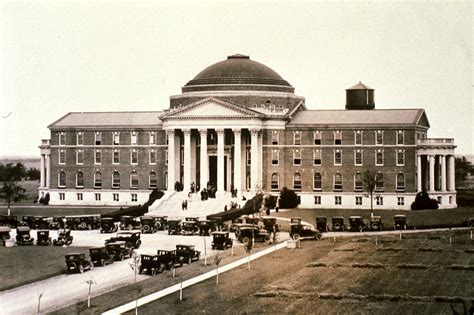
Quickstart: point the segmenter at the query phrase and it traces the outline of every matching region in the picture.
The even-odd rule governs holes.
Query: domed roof
[[[255,90],[289,92],[294,93],[294,88],[277,73],[270,68],[258,62],[252,60],[247,56],[238,54],[230,56],[226,60],[210,65],[198,74],[183,87],[183,92],[201,91],[230,90]]]

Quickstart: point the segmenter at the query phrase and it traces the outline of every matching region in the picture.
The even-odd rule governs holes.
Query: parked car
[[[167,230],[168,226],[168,217],[166,216],[156,216],[158,217],[153,217],[158,221],[157,225],[157,229],[160,230]]]
[[[217,231],[212,233],[213,240],[212,241],[211,245],[212,249],[223,250],[232,247],[233,243],[231,238],[230,237],[229,232],[228,232]]]
[[[199,236],[210,236],[213,231],[217,230],[217,229],[213,222],[209,220],[201,220],[197,222],[198,226]]]
[[[165,268],[169,270],[173,268],[182,266],[183,264],[183,257],[177,255],[177,254],[176,250],[157,250],[157,256],[159,257],[159,261],[160,263],[165,265]]]
[[[293,224],[300,224],[302,223],[302,219],[298,217],[294,217],[290,218],[290,225]]]
[[[109,252],[105,246],[102,246],[98,247],[93,247],[89,249],[90,257],[90,259],[95,266],[104,266],[108,264],[112,264],[114,261],[114,255],[113,255]]]
[[[111,243],[119,241],[124,241],[129,247],[134,248],[136,249],[140,247],[141,243],[141,231],[136,231],[131,230],[133,231],[124,231],[118,232],[116,236],[106,240],[105,244]]]
[[[120,221],[120,230],[141,230],[141,226],[140,219],[136,217],[130,216],[121,216]]]
[[[33,229],[37,229],[42,230],[49,229],[50,225],[50,223],[47,219],[46,217],[40,216],[34,216],[33,222],[31,228]]]
[[[92,270],[94,266],[90,259],[86,258],[86,254],[82,253],[73,253],[65,255],[66,267],[67,274],[68,273],[77,272],[82,273],[86,270]]]
[[[370,220],[369,225],[371,230],[374,231],[381,231],[383,230],[383,226],[382,217],[380,216],[373,216],[369,218],[371,219]]]
[[[176,254],[178,258],[189,264],[194,260],[198,261],[200,257],[200,251],[195,250],[195,249],[194,245],[176,245]]]
[[[327,218],[325,217],[316,217],[316,228],[321,232],[327,232],[328,230]]]
[[[397,230],[406,230],[407,228],[407,219],[405,215],[397,214],[399,215],[394,215],[394,229]]]
[[[69,229],[59,229],[57,239],[54,239],[53,241],[53,245],[58,246],[67,246],[71,245],[73,241],[73,237],[71,234],[71,230]]]
[[[179,220],[168,220],[168,234],[171,235],[176,235],[181,234],[181,221]]]
[[[121,261],[125,259],[126,258],[132,258],[133,248],[127,246],[126,242],[122,241],[114,241],[116,242],[111,242],[106,244],[106,250],[109,255],[113,256],[115,261]]]
[[[332,217],[332,231],[340,232],[346,230],[346,227],[344,223],[344,217],[342,216],[334,216],[336,217]]]
[[[310,224],[304,224],[300,222],[301,223],[291,223],[290,226],[290,236],[293,240],[306,239],[314,239],[319,240],[323,237],[322,236],[321,232],[312,225]]]
[[[277,218],[275,217],[263,217],[263,228],[268,231],[266,232],[273,233],[279,232],[279,225],[275,222],[277,222]]]
[[[0,226],[7,226],[12,228],[16,228],[18,225],[18,220],[17,216],[11,215],[0,215]]]
[[[115,222],[115,219],[111,217],[101,217],[100,222],[100,233],[113,233],[117,232],[118,228],[118,226]]]
[[[49,223],[49,229],[54,230],[56,230],[64,228],[65,222],[65,217],[61,217],[57,216],[48,219]]]
[[[73,230],[84,230],[99,229],[101,224],[100,223],[100,215],[83,215],[79,216],[70,216],[66,217],[66,224],[67,228],[69,228]]]
[[[189,222],[196,222],[196,224],[199,220],[199,217],[186,217],[184,221]]]
[[[12,229],[8,226],[0,226],[0,239],[3,243],[3,241],[11,238],[10,234],[11,230]]]
[[[224,231],[228,230],[228,226],[223,222],[222,217],[211,217],[209,219],[213,225],[216,229],[216,231]]]
[[[19,225],[22,226],[27,226],[31,228],[33,228],[34,224],[34,220],[35,220],[34,216],[22,216],[22,219]]]
[[[35,238],[31,238],[30,233],[31,230],[30,227],[26,226],[19,226],[17,227],[17,231],[16,240],[18,245],[33,245],[34,239]]]
[[[464,225],[468,227],[470,227],[474,226],[474,217],[466,217],[465,222],[464,220]]]
[[[257,226],[244,226],[239,229],[240,233],[239,232],[238,240],[243,243],[246,244],[253,239],[256,242],[266,242],[270,240],[270,233],[264,229],[261,229]]]
[[[199,233],[199,229],[197,221],[184,221],[182,222],[181,223],[181,234],[184,235],[194,235],[197,233]]]
[[[139,274],[146,273],[150,274],[154,276],[159,273],[161,273],[166,269],[164,264],[160,263],[159,260],[159,256],[157,255],[152,255],[141,254],[140,259]]]
[[[349,219],[349,226],[351,231],[357,231],[361,232],[366,229],[367,229],[368,225],[366,221],[360,216],[350,216]]]
[[[37,233],[37,245],[40,246],[48,246],[52,245],[52,239],[49,234],[49,230],[38,230]]]
[[[140,219],[142,233],[155,233],[158,229],[158,227],[160,223],[158,219],[154,217],[146,216],[141,216]]]

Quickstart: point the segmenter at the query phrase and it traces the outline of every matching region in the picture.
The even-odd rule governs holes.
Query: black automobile
[[[360,216],[350,216],[349,219],[349,226],[351,231],[360,232],[367,229],[368,225],[366,221]]]
[[[101,217],[100,226],[100,233],[113,233],[117,232],[118,229],[118,225],[115,223],[115,219],[111,217]]]
[[[370,230],[375,231],[381,231],[383,230],[383,226],[382,217],[380,216],[372,216],[371,218],[370,216],[370,220],[369,224]]]
[[[158,230],[167,230],[168,224],[168,217],[166,216],[156,216],[158,217],[154,217],[157,222],[156,225]]]
[[[86,258],[86,254],[82,253],[73,253],[65,255],[66,267],[67,274],[68,273],[77,272],[82,273],[86,270],[92,270],[94,266],[90,259]]]
[[[290,224],[290,236],[293,240],[308,239],[314,239],[319,240],[323,237],[322,236],[321,232],[312,225],[310,224],[304,224],[300,222],[301,223],[294,223]]]
[[[212,216],[214,217],[208,217],[211,222],[217,231],[223,231],[228,230],[228,229],[227,225],[223,223],[222,217],[216,217]]]
[[[217,231],[212,233],[213,240],[212,241],[211,245],[212,249],[223,250],[232,247],[233,243],[231,238],[230,237],[229,232],[228,232]]]
[[[325,217],[316,217],[316,228],[321,232],[327,232],[328,230],[327,218]]]
[[[332,231],[339,232],[345,231],[346,227],[344,223],[344,217],[342,216],[334,216],[336,217],[332,217]]]
[[[11,230],[12,229],[8,226],[0,226],[0,239],[3,243],[3,241],[11,238],[10,234]]]
[[[124,241],[127,245],[129,247],[134,248],[136,249],[140,247],[141,243],[141,231],[135,231],[131,230],[133,231],[124,231],[118,232],[116,236],[106,240],[105,244],[111,243],[119,241]]]
[[[217,229],[213,222],[209,220],[201,220],[197,222],[199,234],[201,236],[207,236],[211,235],[212,232],[217,230]]]
[[[186,217],[184,221],[187,222],[193,222],[197,223],[199,221],[199,217]]]
[[[30,233],[31,230],[30,227],[26,226],[19,226],[17,227],[17,231],[16,240],[18,245],[33,245],[34,239],[35,238],[31,238]]]
[[[115,242],[111,242],[106,244],[106,251],[107,251],[109,255],[113,256],[115,261],[121,261],[125,259],[126,258],[132,258],[133,248],[127,246],[126,242],[122,241],[117,241]]]
[[[397,230],[406,230],[407,228],[407,219],[405,215],[397,214],[399,215],[394,215],[394,229]]]
[[[184,235],[194,235],[197,233],[199,233],[199,227],[197,221],[184,221],[182,222],[181,223],[181,234]]]
[[[194,260],[198,261],[200,257],[200,251],[195,250],[195,249],[194,245],[176,245],[176,254],[178,258],[185,262],[189,264]]]
[[[38,230],[37,233],[37,245],[40,246],[48,246],[52,245],[52,239],[49,235],[49,230]]]
[[[41,230],[45,229],[49,229],[50,223],[46,217],[39,216],[35,216],[31,228],[33,229],[37,229]]]
[[[105,246],[100,246],[102,247],[93,247],[89,249],[90,257],[90,258],[92,262],[95,266],[104,266],[108,264],[112,264],[114,261],[114,255],[113,255],[109,252]]]
[[[274,233],[279,232],[279,225],[275,222],[277,222],[277,218],[275,217],[263,217],[263,226],[265,230],[270,233]]]
[[[183,257],[177,255],[177,254],[176,250],[157,250],[157,255],[159,258],[159,262],[165,266],[165,268],[169,270],[173,268],[183,266]]]
[[[86,216],[72,216],[66,217],[66,226],[71,229],[74,230],[89,230],[96,229],[100,228],[100,216],[98,215],[88,215]]]
[[[13,215],[0,215],[0,226],[7,226],[12,228],[16,228],[17,227],[19,222],[17,217]]]
[[[141,226],[140,219],[132,216],[121,216],[120,219],[120,229],[123,230],[141,230]]]
[[[73,237],[71,234],[71,230],[69,229],[59,229],[57,233],[58,233],[57,239],[54,239],[53,241],[53,245],[58,246],[67,246],[71,245],[73,241]]]
[[[141,216],[140,219],[142,233],[153,233],[157,232],[160,222],[159,222],[158,218],[147,216]]]
[[[263,229],[261,229],[257,226],[244,226],[239,228],[238,238],[237,239],[241,242],[245,244],[246,244],[253,239],[256,242],[266,242],[270,240],[270,234],[267,230]]]
[[[158,255],[152,255],[141,254],[140,259],[139,274],[146,273],[150,274],[154,276],[159,273],[162,273],[166,268],[164,264],[160,263]]]
[[[34,222],[35,218],[34,216],[22,216],[22,218],[21,222],[17,225],[22,226],[27,226],[31,228],[35,227],[34,226]]]
[[[171,235],[177,235],[181,234],[181,221],[179,220],[168,220],[168,234]]]
[[[65,217],[61,217],[58,216],[50,218],[49,223],[49,229],[54,230],[56,230],[64,228],[65,222]]]

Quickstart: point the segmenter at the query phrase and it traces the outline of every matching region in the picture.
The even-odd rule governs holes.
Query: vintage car
[[[133,248],[127,246],[126,242],[122,241],[117,241],[115,242],[111,242],[106,244],[106,249],[109,254],[113,256],[115,261],[121,261],[125,259],[126,258],[132,258]]]
[[[160,263],[164,264],[166,269],[170,270],[171,269],[177,267],[183,266],[183,258],[177,255],[176,250],[157,250],[157,254],[159,258]]]
[[[110,253],[105,246],[102,246],[98,247],[93,247],[89,249],[90,257],[90,258],[92,262],[95,266],[104,266],[108,264],[112,264],[114,262],[115,256]]]
[[[177,235],[181,234],[181,221],[179,220],[168,220],[168,234],[171,235]]]
[[[160,230],[167,230],[168,226],[168,217],[166,216],[156,216],[158,217],[153,217],[158,221],[157,224],[157,229]]]
[[[11,238],[10,234],[11,230],[12,229],[8,226],[0,226],[0,241],[3,242],[3,241]]]
[[[59,229],[57,233],[58,234],[57,239],[54,239],[53,241],[53,245],[58,246],[69,246],[73,241],[73,237],[71,234],[71,230],[69,229]]]
[[[327,218],[325,217],[316,217],[316,228],[321,232],[327,232],[328,230]]]
[[[17,231],[16,240],[18,245],[33,245],[34,239],[35,238],[31,238],[30,233],[30,227],[26,226],[19,226],[17,227]]]
[[[7,226],[12,228],[16,228],[17,227],[19,222],[18,221],[17,217],[13,215],[0,215],[0,226]]]
[[[233,243],[231,238],[230,237],[229,232],[228,232],[217,231],[212,233],[212,237],[213,237],[211,245],[212,249],[223,250],[224,250],[233,246]]]
[[[468,227],[470,227],[474,226],[474,217],[466,217],[466,219],[464,221],[464,225]]]
[[[383,229],[383,224],[381,216],[371,216],[370,219],[369,226],[370,230],[375,231],[382,231]]]
[[[118,226],[115,222],[115,219],[111,217],[101,217],[100,222],[100,233],[113,233],[117,232],[118,228]]]
[[[199,217],[186,217],[184,220],[184,221],[189,222],[193,222],[197,223],[199,221]]]
[[[344,217],[342,216],[334,216],[336,217],[332,217],[332,231],[338,232],[345,231],[346,229],[346,227],[344,223]]]
[[[211,222],[217,231],[223,231],[228,230],[228,229],[227,225],[223,222],[222,217],[212,216],[213,217],[208,218]]]
[[[147,216],[142,216],[141,218],[140,216],[141,229],[143,234],[148,233],[153,233],[157,232],[158,228],[159,223],[160,225],[158,218]]]
[[[279,225],[275,222],[277,222],[277,218],[275,217],[263,217],[263,228],[269,232],[270,233],[274,233],[279,232]]]
[[[195,250],[195,249],[194,245],[176,245],[176,252],[177,258],[189,264],[194,260],[198,261],[200,257],[200,251]]]
[[[142,227],[141,226],[140,219],[132,216],[121,216],[120,219],[120,230],[141,230]]]
[[[210,236],[212,232],[217,230],[217,228],[212,221],[208,220],[201,220],[197,222],[199,234],[201,236]]]
[[[141,231],[133,230],[131,231],[122,231],[117,233],[115,237],[111,237],[110,239],[105,240],[105,244],[111,243],[119,241],[124,241],[127,245],[129,247],[134,248],[136,249],[140,247],[141,243]]]
[[[367,229],[368,227],[368,223],[360,216],[350,216],[349,219],[349,227],[351,231],[360,232],[361,232]]]
[[[181,223],[181,234],[184,235],[194,235],[197,233],[199,233],[199,229],[197,221],[184,221],[182,222]]]
[[[183,264],[182,260],[179,260],[176,254],[176,251],[158,250],[156,255],[150,255],[142,254],[140,257],[140,262],[139,273],[148,273],[154,276],[158,273],[162,273],[163,271],[167,269],[169,270],[178,266],[182,266]]]
[[[37,245],[40,246],[48,246],[52,245],[52,239],[49,235],[49,230],[38,230],[37,233]]]
[[[65,255],[66,267],[67,274],[68,273],[77,272],[82,273],[86,270],[92,270],[94,266],[90,259],[86,258],[86,254],[82,253],[73,253]]]
[[[290,236],[293,240],[308,239],[314,239],[319,240],[323,237],[322,236],[321,232],[312,225],[310,224],[304,224],[300,222],[301,223],[291,223],[290,226]]]
[[[263,229],[261,229],[257,226],[245,226],[240,228],[239,227],[239,231],[237,239],[241,242],[245,244],[252,240],[256,242],[266,242],[270,240],[270,234],[267,230]]]
[[[397,230],[406,230],[407,228],[407,220],[405,215],[397,214],[399,215],[394,215],[394,229]]]
[[[64,228],[65,222],[65,217],[61,217],[57,216],[48,219],[49,223],[49,229],[53,230],[57,230],[63,228]]]
[[[66,224],[67,228],[69,228],[73,230],[87,230],[96,229],[100,228],[100,216],[98,215],[83,215],[79,216],[70,216],[66,217]]]
[[[45,229],[49,229],[50,223],[46,217],[38,216],[34,216],[33,222],[31,228],[34,229],[44,230]]]
[[[27,226],[31,228],[35,227],[34,226],[34,222],[35,218],[34,216],[22,216],[22,218],[21,222],[17,225],[22,226]]]
[[[297,217],[294,217],[290,218],[290,225],[293,224],[301,224],[302,220],[301,218]]]

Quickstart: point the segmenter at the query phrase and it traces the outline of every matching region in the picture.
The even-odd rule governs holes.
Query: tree
[[[376,175],[373,171],[368,170],[364,173],[363,178],[364,190],[368,193],[371,203],[371,212],[373,209],[373,196],[375,191],[376,185]]]
[[[467,176],[473,171],[473,167],[472,163],[464,156],[461,158],[456,157],[455,160],[455,178],[457,183],[459,183],[465,180],[466,180]]]
[[[283,188],[280,193],[280,202],[279,207],[288,209],[289,208],[293,208],[297,207],[298,203],[298,198],[296,194],[293,190],[288,189],[287,187],[283,187]]]
[[[26,172],[26,177],[30,180],[39,180],[40,178],[40,170],[36,168],[29,168]]]
[[[3,184],[0,190],[0,198],[5,200],[7,202],[8,210],[8,215],[10,215],[11,209],[10,211],[11,202],[18,202],[21,200],[26,199],[25,189],[18,185],[19,181],[26,177],[26,169],[22,163],[17,163],[15,166],[11,163],[5,164],[7,165],[0,164],[0,180]]]

